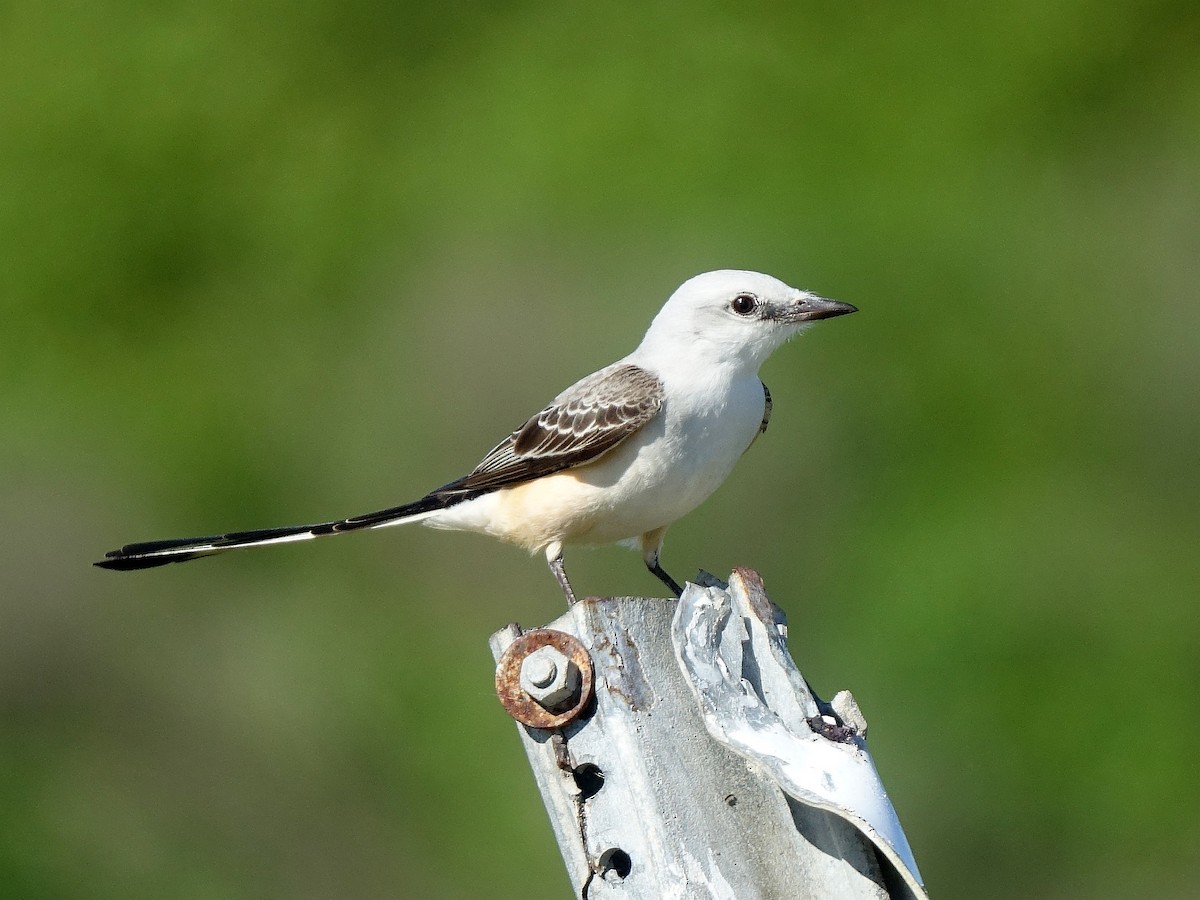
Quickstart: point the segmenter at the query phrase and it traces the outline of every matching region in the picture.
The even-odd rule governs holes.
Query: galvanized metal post
[[[688,585],[679,601],[639,598],[588,598],[546,627],[525,632],[514,624],[492,635],[498,696],[513,716],[551,820],[576,898],[769,900],[810,897],[850,900],[925,900],[926,895],[902,830],[865,749],[865,723],[848,693],[839,694],[831,706],[814,697],[787,652],[782,612],[769,602],[756,573],[739,568],[726,585],[713,579]]]

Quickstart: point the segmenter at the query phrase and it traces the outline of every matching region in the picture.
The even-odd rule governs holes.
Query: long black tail
[[[412,503],[340,520],[309,525],[283,527],[237,532],[216,536],[161,540],[130,544],[106,554],[105,558],[94,563],[97,567],[121,571],[143,569],[199,558],[237,549],[306,540],[328,535],[418,521],[444,509],[480,495],[481,491],[453,490],[457,483],[451,483]]]

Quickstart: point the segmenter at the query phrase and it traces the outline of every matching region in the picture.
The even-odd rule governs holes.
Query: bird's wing
[[[588,376],[561,394],[548,406],[490,451],[469,475],[440,489],[436,494],[450,494],[484,492],[527,481],[562,470],[594,462],[654,418],[662,406],[664,392],[662,383],[655,375],[633,364],[618,364]]]

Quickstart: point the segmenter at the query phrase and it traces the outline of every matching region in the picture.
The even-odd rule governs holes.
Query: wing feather
[[[619,364],[599,371],[575,384],[490,451],[469,475],[440,489],[437,493],[451,494],[488,491],[534,479],[561,470],[594,462],[654,418],[663,403],[663,385],[655,375],[635,365]]]

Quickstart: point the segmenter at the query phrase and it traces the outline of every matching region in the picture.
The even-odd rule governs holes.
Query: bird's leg
[[[662,568],[657,559],[652,563],[647,563],[648,570],[662,581],[673,593],[676,598],[680,597],[683,590],[679,584]]]
[[[577,601],[565,571],[563,556],[561,546],[552,545],[547,551],[547,560],[550,570],[554,575],[564,593],[568,607],[573,606]]]
[[[660,565],[660,555],[666,530],[664,527],[641,535],[641,540],[643,559],[649,571],[653,574],[669,588],[675,597],[681,596],[682,588]]]

